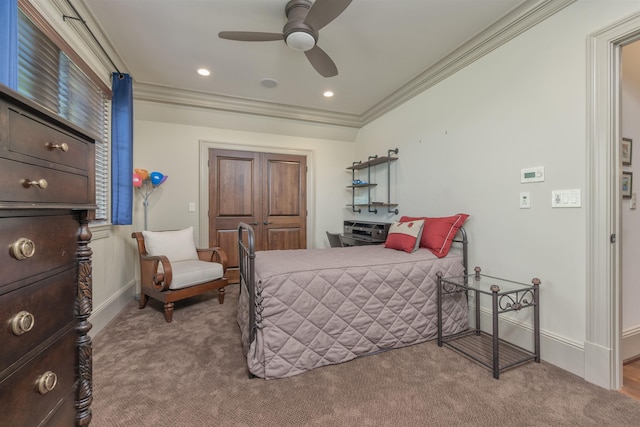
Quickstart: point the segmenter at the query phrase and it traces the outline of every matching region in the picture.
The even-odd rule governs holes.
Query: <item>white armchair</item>
[[[174,231],[145,231],[132,233],[132,237],[136,239],[139,253],[141,286],[141,292],[139,306],[140,310],[145,307],[150,297],[163,302],[166,322],[171,322],[174,308],[174,302],[213,290],[218,290],[218,300],[221,305],[224,301],[224,288],[229,282],[224,276],[227,266],[227,257],[223,250],[218,247],[203,249],[196,248],[193,237],[193,226],[186,229]]]

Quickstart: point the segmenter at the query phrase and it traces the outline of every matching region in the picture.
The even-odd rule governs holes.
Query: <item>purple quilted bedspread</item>
[[[426,249],[420,249],[412,254],[385,248],[381,245],[340,248],[257,252],[256,257],[257,328],[256,339],[248,344],[248,298],[243,288],[239,299],[238,322],[243,332],[243,347],[250,371],[257,376],[269,379],[293,376],[317,367],[344,362],[363,355],[423,342],[437,337],[437,306],[436,273],[441,270],[446,277],[463,275],[462,255],[453,250],[447,257],[439,259]],[[445,298],[443,305],[444,334],[449,334],[468,329],[468,307],[464,294],[456,294]]]

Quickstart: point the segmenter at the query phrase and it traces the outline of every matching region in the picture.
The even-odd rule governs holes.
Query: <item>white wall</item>
[[[622,307],[623,359],[628,359],[640,354],[640,311],[637,307],[640,300],[640,263],[636,262],[640,251],[640,209],[630,209],[630,199],[622,199],[621,203],[622,286]],[[640,41],[623,47],[622,52],[622,78],[621,82],[622,122],[622,136],[633,140],[632,161],[631,166],[623,166],[623,171],[632,171],[634,179],[632,189],[633,193],[637,193],[640,186],[640,123],[638,119],[640,115]]]
[[[401,214],[436,216],[464,212],[472,215],[466,224],[471,239],[470,264],[481,266],[485,273],[528,283],[535,277],[541,278],[541,325],[543,336],[542,357],[581,376],[584,372],[583,361],[575,359],[583,349],[585,340],[586,272],[585,232],[586,218],[584,199],[582,208],[551,209],[551,191],[558,189],[581,189],[583,198],[586,184],[586,39],[589,34],[639,9],[639,1],[596,1],[582,0],[575,3],[361,130],[357,140],[357,152],[360,157],[387,149],[391,141],[400,151],[397,167],[398,195]],[[544,165],[546,178],[542,183],[520,184],[519,173],[521,168]],[[519,194],[522,190],[531,192],[531,209],[519,209]],[[528,322],[531,314],[522,312],[513,318],[515,322]]]
[[[340,231],[349,194],[346,189],[349,175],[346,169],[351,163],[355,150],[354,141],[310,137],[314,134],[326,134],[327,126],[321,131],[316,124],[293,123],[305,136],[288,135],[272,133],[273,128],[254,127],[263,119],[229,113],[136,100],[134,107],[136,120],[134,126],[134,167],[160,171],[170,178],[149,197],[148,228],[154,230],[183,228],[193,226],[202,246],[208,245],[207,234],[200,231],[200,219],[206,220],[207,203],[200,203],[201,186],[206,186],[208,171],[201,167],[201,144],[214,145],[219,147],[252,151],[270,151],[279,152],[291,150],[308,154],[308,208],[309,214],[308,247],[329,247],[325,231]],[[228,116],[246,123],[253,131],[207,126],[202,123],[230,123]],[[142,195],[136,193],[134,228],[143,229]],[[196,202],[197,212],[187,212],[189,202]],[[270,119],[271,124],[278,121]]]

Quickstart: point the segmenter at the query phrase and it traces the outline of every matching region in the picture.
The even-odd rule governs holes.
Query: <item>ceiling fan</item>
[[[312,0],[290,0],[285,7],[285,14],[287,21],[281,33],[237,31],[223,31],[219,33],[219,38],[240,41],[271,41],[282,40],[292,49],[304,51],[307,58],[315,70],[324,77],[331,77],[339,74],[336,65],[326,52],[317,45],[319,30],[334,20],[348,7],[352,0]]]

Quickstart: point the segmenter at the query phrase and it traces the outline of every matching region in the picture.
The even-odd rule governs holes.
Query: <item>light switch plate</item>
[[[581,207],[581,189],[572,189],[570,190],[553,190],[552,193],[552,204],[551,204],[553,208],[576,208]]]

